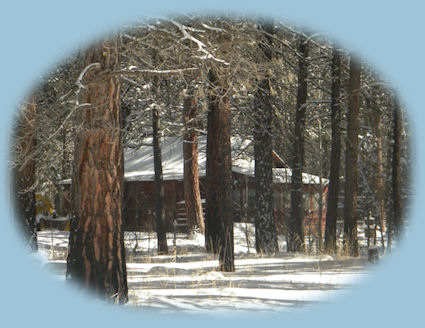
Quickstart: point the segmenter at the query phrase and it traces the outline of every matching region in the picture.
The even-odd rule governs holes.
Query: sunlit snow
[[[236,272],[230,273],[217,271],[218,261],[216,256],[206,254],[203,247],[204,238],[200,233],[188,240],[186,234],[175,234],[171,233],[167,234],[170,255],[156,256],[156,233],[140,232],[125,232],[129,294],[129,301],[126,306],[165,311],[192,312],[207,312],[244,310],[273,311],[280,311],[328,301],[335,297],[340,291],[356,284],[366,277],[369,267],[366,257],[355,258],[333,257],[326,255],[291,254],[286,252],[285,236],[279,236],[280,252],[275,256],[263,257],[255,253],[254,242],[254,228],[250,224],[235,223],[235,259]],[[51,271],[56,278],[65,279],[66,255],[69,233],[53,230],[45,230],[38,233],[38,239],[41,255],[41,263]],[[247,231],[250,242],[248,254]]]

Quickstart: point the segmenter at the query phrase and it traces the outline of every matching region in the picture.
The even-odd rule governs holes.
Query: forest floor
[[[129,302],[126,306],[176,312],[194,312],[211,313],[217,311],[281,311],[331,300],[344,290],[357,284],[368,275],[368,271],[372,266],[368,260],[364,240],[360,238],[363,245],[359,259],[340,256],[297,254],[287,253],[285,237],[279,236],[279,253],[273,256],[262,256],[255,253],[254,228],[251,224],[235,223],[234,235],[235,243],[235,273],[225,273],[217,271],[218,263],[217,257],[205,253],[203,235],[199,234],[188,240],[186,234],[175,234],[171,233],[167,235],[170,255],[156,255],[156,233],[126,232],[125,237],[127,256],[127,266],[129,293]],[[66,263],[66,255],[69,233],[55,230],[45,230],[38,233],[39,252],[45,267],[49,268],[54,276],[60,279],[65,279]]]

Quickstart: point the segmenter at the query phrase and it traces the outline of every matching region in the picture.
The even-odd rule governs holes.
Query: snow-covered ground
[[[155,233],[126,232],[125,237],[127,253],[127,263],[129,294],[129,302],[127,306],[132,306],[167,311],[192,312],[233,311],[237,310],[278,311],[328,301],[342,290],[360,282],[366,275],[370,267],[365,256],[358,258],[333,257],[326,255],[289,254],[285,252],[286,244],[284,236],[280,236],[279,241],[281,252],[273,257],[263,257],[255,253],[253,225],[243,223],[235,223],[235,261],[236,269],[234,273],[217,272],[218,261],[217,257],[206,254],[203,247],[204,237],[199,234],[188,240],[186,234],[167,234],[170,256],[156,256],[156,237]],[[53,230],[45,230],[38,233],[38,240],[43,263],[60,279],[64,279],[66,266],[66,255],[69,233]]]

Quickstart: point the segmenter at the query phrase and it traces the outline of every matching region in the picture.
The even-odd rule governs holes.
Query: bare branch
[[[126,69],[115,71],[108,73],[109,74],[116,75],[139,76],[149,75],[156,76],[154,75],[174,76],[189,75],[193,75],[194,73],[199,71],[199,67],[189,67],[191,68],[186,68],[166,70],[155,70],[147,69],[143,70],[137,69]]]
[[[183,41],[187,39],[197,44],[198,46],[198,51],[199,51],[205,55],[203,56],[196,57],[194,58],[205,59],[212,59],[217,62],[221,63],[227,66],[231,65],[230,64],[224,60],[222,59],[217,58],[213,55],[207,50],[205,49],[206,45],[204,43],[187,32],[188,29],[189,28],[173,20],[169,21],[181,30],[183,37],[178,41]]]
[[[80,89],[86,89],[86,87],[81,82],[88,70],[95,67],[99,67],[102,65],[99,63],[92,63],[88,65],[87,65],[80,74],[76,82],[76,84],[79,88]]]

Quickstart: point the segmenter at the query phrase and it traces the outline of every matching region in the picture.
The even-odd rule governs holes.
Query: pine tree
[[[153,139],[154,170],[155,180],[155,210],[156,226],[158,250],[158,254],[168,254],[168,249],[166,236],[165,221],[164,196],[163,174],[162,167],[161,140],[160,123],[160,119],[158,105],[152,105],[152,117]]]
[[[304,166],[305,119],[306,113],[307,91],[307,76],[308,72],[307,65],[308,52],[309,48],[308,41],[305,37],[301,37],[299,41],[299,46],[298,50],[300,54],[298,73],[298,82],[297,95],[295,123],[294,144],[292,158],[291,205],[291,210],[288,227],[289,231],[288,251],[293,252],[305,252],[304,233],[303,185],[303,181],[302,177]]]
[[[233,217],[232,204],[232,166],[230,136],[230,101],[227,88],[224,81],[220,80],[216,72],[212,68],[209,73],[209,81],[210,85],[209,98],[207,149],[207,212],[205,226],[205,237],[207,250],[219,254],[219,267],[221,271],[234,271]]]
[[[396,238],[399,238],[401,234],[402,222],[402,208],[401,185],[401,141],[402,125],[400,105],[399,101],[396,97],[394,101],[393,126],[393,135],[394,141],[393,145],[392,162],[392,201],[393,205],[392,218],[392,229]]]
[[[67,266],[67,278],[81,285],[84,290],[91,291],[99,298],[122,303],[128,300],[127,278],[121,205],[122,201],[123,166],[122,145],[120,123],[120,78],[109,73],[117,68],[119,63],[117,39],[114,39],[91,48],[85,55],[86,67],[82,74],[80,96],[83,101],[80,110],[80,126],[76,133],[72,182],[72,218]]]
[[[349,93],[349,104],[347,118],[347,134],[346,145],[345,168],[345,183],[344,206],[344,249],[347,254],[351,256],[359,256],[358,246],[357,227],[358,212],[357,205],[358,189],[357,180],[358,158],[359,109],[359,103],[361,67],[359,61],[351,55],[350,62]]]
[[[189,236],[193,231],[198,230],[203,234],[205,229],[204,224],[203,212],[200,191],[198,165],[198,151],[197,140],[198,138],[196,112],[197,100],[194,95],[187,95],[184,101],[183,108],[183,119],[184,129],[183,144],[184,166],[184,194],[186,209],[186,213]]]
[[[273,140],[272,130],[273,108],[271,86],[271,81],[270,77],[265,77],[260,83],[257,91],[254,111],[253,116],[255,118],[254,135],[255,177],[255,231],[256,249],[257,253],[264,253],[268,254],[278,252],[278,245],[276,227],[274,215],[273,176],[272,168],[273,168],[272,144]],[[272,59],[272,41],[271,36],[274,32],[273,22],[262,23],[261,28],[265,33],[265,41],[260,43],[260,48],[266,60],[270,62]]]
[[[334,49],[333,52],[332,61],[331,108],[331,119],[332,141],[331,147],[330,170],[327,205],[325,232],[325,250],[329,253],[333,253],[337,250],[336,238],[339,186],[340,167],[341,147],[341,132],[340,128],[341,120],[341,101],[340,97],[341,83],[341,56],[338,50]]]

